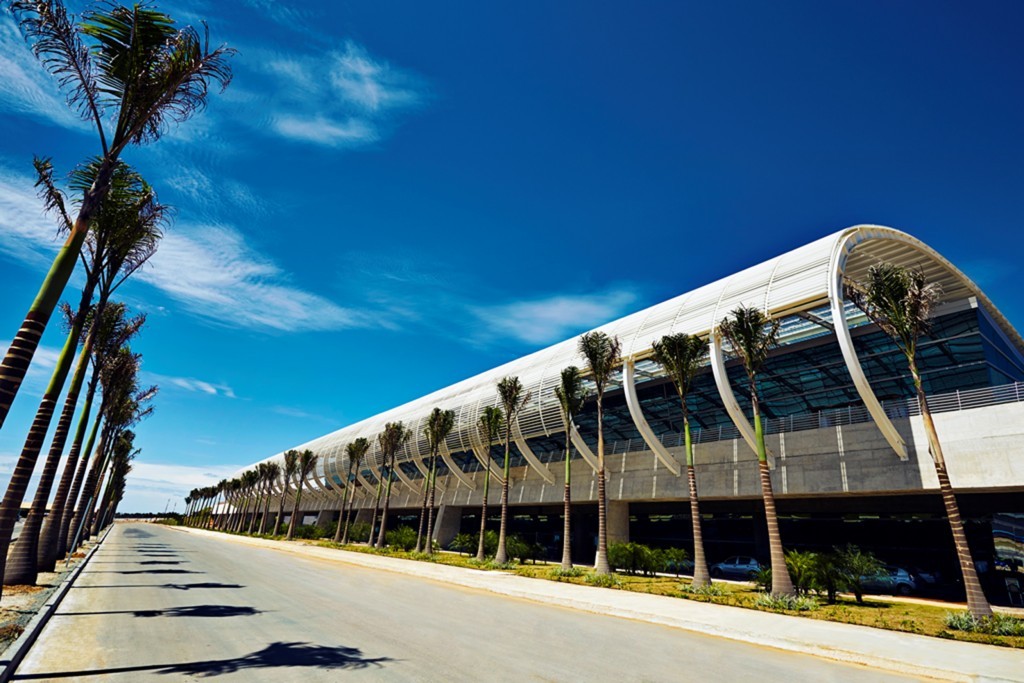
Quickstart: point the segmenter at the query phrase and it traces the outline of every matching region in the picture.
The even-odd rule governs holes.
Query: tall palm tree
[[[561,371],[561,384],[554,389],[557,397],[565,426],[565,463],[563,549],[561,565],[564,569],[569,569],[573,566],[571,558],[571,460],[572,453],[571,436],[574,417],[579,413],[585,403],[586,393],[583,387],[581,374],[579,368],[575,366],[568,366]]]
[[[485,559],[485,538],[490,476],[491,448],[495,440],[499,438],[504,420],[502,409],[496,406],[485,406],[478,422],[478,428],[483,431],[485,449],[484,486],[481,508],[481,519],[477,554],[476,560],[482,563]]]
[[[96,125],[102,151],[101,160],[95,180],[83,198],[68,236],[0,367],[0,423],[1,427],[58,299],[71,274],[90,225],[110,189],[111,177],[124,147],[158,139],[169,120],[182,121],[205,105],[210,81],[218,81],[225,87],[231,78],[227,60],[233,51],[223,47],[210,52],[207,44],[193,28],[175,29],[172,19],[149,7],[110,7],[87,13],[79,26],[74,25],[59,0],[16,0],[11,6],[37,57],[58,79],[72,107]],[[104,126],[104,112],[116,112],[117,124],[108,139]],[[63,370],[65,377],[72,361],[67,358]],[[85,36],[94,43],[86,46]]]
[[[306,449],[299,454],[298,461],[296,489],[296,494],[294,502],[286,540],[292,540],[294,531],[296,524],[296,518],[299,512],[302,490],[304,485],[316,464],[319,457],[310,450]]]
[[[939,283],[929,283],[922,269],[910,269],[882,262],[869,269],[866,282],[847,281],[844,288],[847,296],[884,332],[892,338],[906,359],[914,387],[934,464],[964,583],[970,613],[977,618],[991,615],[992,611],[980,584],[967,540],[954,489],[950,481],[942,448],[923,386],[916,358],[917,348],[920,338],[928,333],[931,327],[931,311],[941,298],[942,292]]]
[[[70,363],[89,314],[93,291],[98,289],[98,300],[92,308],[92,318],[101,318],[111,296],[123,282],[151,257],[162,234],[161,229],[169,210],[158,202],[155,194],[141,176],[124,163],[118,163],[111,181],[111,188],[106,200],[96,215],[86,243],[86,281],[78,311],[71,319],[70,329],[63,351]],[[84,383],[95,332],[91,331],[86,337],[36,490],[29,516],[12,553],[13,572],[34,583],[37,561],[49,566],[52,553],[49,548],[40,549],[38,541],[44,511],[72,423],[79,396]],[[54,404],[44,397],[39,406],[4,498],[4,504],[20,507],[29,477],[34,469],[52,419]],[[47,188],[48,202],[56,207],[62,223],[70,230],[71,222],[65,210],[66,199],[46,173],[41,173],[40,183]],[[84,195],[98,171],[93,163],[73,173],[71,187]],[[50,394],[58,395],[66,377],[65,365],[59,361],[50,382]],[[0,526],[0,554],[6,554],[8,540]],[[72,471],[65,468],[65,493]]]
[[[340,536],[336,530],[335,542],[339,541],[343,544],[347,544],[349,527],[354,501],[354,492],[349,496],[350,491],[355,484],[352,475],[353,471],[358,472],[362,461],[370,447],[370,441],[362,436],[345,445],[349,463],[348,473],[346,481],[346,487],[347,511],[345,515],[344,528]],[[338,530],[341,530],[340,518]]]
[[[708,585],[711,581],[704,549],[692,443],[687,399],[694,377],[706,362],[708,355],[708,343],[701,338],[683,333],[665,335],[653,344],[653,360],[663,368],[674,384],[681,402],[686,460],[694,546],[694,567],[692,585],[696,587]]]
[[[754,425],[757,457],[768,535],[772,574],[772,595],[794,595],[795,591],[785,560],[766,449],[760,406],[760,394],[758,384],[758,374],[778,341],[780,321],[769,317],[758,308],[740,306],[718,324],[718,329],[728,341],[734,355],[739,358],[747,374]]]
[[[595,383],[597,408],[598,454],[598,546],[595,558],[595,573],[606,574],[610,573],[610,568],[607,558],[607,512],[606,475],[604,451],[603,420],[603,395],[614,372],[621,363],[621,344],[619,339],[597,330],[583,335],[578,342],[578,352],[587,362],[591,380]]]
[[[498,544],[495,559],[496,564],[504,564],[508,562],[508,556],[506,546],[508,511],[508,502],[510,479],[510,444],[517,417],[530,398],[530,392],[526,392],[518,377],[505,377],[497,382],[497,391],[505,418],[504,457],[501,504],[501,518],[499,530]]]
[[[101,498],[102,502],[97,517],[97,526],[99,530],[106,526],[108,518],[115,504],[115,496],[123,494],[126,476],[133,466],[131,464],[141,450],[134,448],[135,433],[126,430],[118,440],[112,452],[110,478],[106,490]]]
[[[291,481],[295,476],[298,470],[299,462],[299,452],[295,450],[288,450],[283,455],[283,465],[281,473],[283,480],[282,490],[279,500],[273,535],[279,535],[283,517],[284,506],[284,502],[289,493]]]
[[[376,543],[376,548],[383,548],[385,541],[390,498],[397,452],[411,436],[411,430],[407,429],[401,421],[393,423],[389,422],[385,426],[384,430],[378,437],[379,444],[384,458],[388,463],[387,476],[380,528]]]
[[[247,530],[247,534],[252,535],[257,529],[256,522],[263,504],[263,491],[265,486],[267,473],[266,470],[267,463],[262,462],[257,464],[254,470],[256,477],[254,484],[253,491],[255,507],[249,521]]]
[[[258,532],[261,536],[265,534],[269,515],[269,508],[272,495],[274,482],[276,482],[280,475],[280,465],[273,462],[264,463],[263,474],[263,482],[265,489],[264,502],[262,515]]]
[[[99,304],[91,310],[91,322],[71,387],[38,482],[32,504],[21,533],[7,555],[6,576],[12,576],[8,584],[34,584],[41,564],[49,571],[56,559],[56,520],[62,515],[64,502],[60,494],[66,495],[75,463],[69,460],[62,478],[64,489],[51,504],[48,515],[51,521],[49,538],[43,539],[41,535],[47,502],[58,467],[77,402],[77,395],[83,384],[94,344],[103,344],[103,351],[111,353],[126,345],[139,333],[145,322],[145,315],[129,316],[126,305],[119,303],[108,304],[104,298],[102,308]],[[29,435],[22,450],[21,459],[34,460],[38,457],[42,439]],[[6,494],[10,501],[16,500],[23,492],[13,477]],[[50,543],[51,547],[39,548],[43,540]]]
[[[177,28],[170,17],[143,3],[131,7],[109,4],[85,13],[77,26],[59,0],[14,0],[10,6],[37,59],[55,76],[72,109],[96,126],[101,152],[94,181],[83,196],[68,235],[0,366],[0,423],[2,427],[50,317],[72,273],[87,234],[111,187],[111,180],[123,150],[130,144],[139,145],[157,140],[172,122],[183,122],[206,105],[210,84],[215,82],[226,88],[232,77],[228,61],[235,51],[224,46],[210,50],[209,37],[190,27]],[[60,360],[62,376],[56,391],[58,395],[73,359],[73,353]],[[47,395],[51,412],[59,396]],[[0,515],[0,534],[7,524]],[[112,130],[108,131],[105,122],[115,122]]]
[[[424,511],[427,518],[427,535],[425,552],[429,555],[433,553],[433,525],[436,483],[436,463],[439,450],[443,443],[454,427],[455,414],[453,410],[443,410],[436,408],[431,413],[424,431],[427,439],[430,452],[430,460],[429,475],[424,492],[424,505],[421,511],[419,529],[417,536],[416,552],[420,551],[423,531]],[[429,503],[427,499],[427,489],[429,489]]]

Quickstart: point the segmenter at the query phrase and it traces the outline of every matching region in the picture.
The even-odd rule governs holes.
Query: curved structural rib
[[[679,464],[668,451],[663,444],[653,433],[643,414],[636,391],[635,382],[635,360],[630,356],[623,362],[623,383],[628,411],[637,429],[647,445],[672,474],[679,476],[681,472]]]

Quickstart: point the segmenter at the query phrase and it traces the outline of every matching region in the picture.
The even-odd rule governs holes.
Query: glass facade
[[[982,307],[971,307],[934,318],[931,331],[919,344],[917,357],[926,392],[931,395],[989,387],[1024,380],[1024,355],[1005,338]],[[758,376],[763,417],[773,419],[862,406],[834,336],[826,328],[795,316],[784,320],[783,325],[807,327],[808,333],[774,353]],[[865,325],[853,331],[855,346],[865,373],[876,395],[882,402],[906,400],[915,396],[904,356],[888,336],[873,326]],[[637,395],[650,427],[659,438],[683,431],[679,398],[672,383],[650,362],[638,368]],[[720,428],[728,439],[736,432],[721,402],[709,367],[697,376],[688,399],[692,428],[699,439],[701,430],[717,433]],[[620,386],[607,392],[603,403],[607,453],[646,449],[630,415]],[[550,463],[564,460],[565,433],[531,438],[527,443],[542,462]],[[733,361],[726,363],[729,378],[741,410],[750,415],[750,384],[740,363]],[[576,421],[582,437],[596,449],[596,403],[591,399]],[[472,453],[459,453],[452,457],[468,473],[482,468]],[[513,444],[511,460],[512,468],[527,465]],[[499,466],[503,459],[503,448],[495,444],[490,453]]]

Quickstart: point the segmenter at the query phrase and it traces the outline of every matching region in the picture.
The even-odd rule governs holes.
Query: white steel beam
[[[512,431],[513,440],[518,449],[532,469],[533,469],[546,481],[550,484],[554,484],[555,480],[554,476],[549,470],[535,455],[529,447],[520,430],[517,418],[515,427]]]
[[[580,453],[582,457],[591,467],[595,473],[598,471],[598,460],[596,456],[582,437],[574,422],[571,426],[571,432],[570,437],[572,443]]]
[[[445,443],[441,443],[439,450],[442,459],[449,468],[452,474],[468,487],[475,490],[475,485],[472,480],[461,470],[452,458],[449,449]]]
[[[728,379],[722,348],[721,332],[715,327],[710,336],[710,357],[715,383],[720,397],[727,412],[743,438],[756,455],[758,451],[754,429],[738,404]],[[774,468],[774,461],[773,454],[766,448],[766,453],[768,461],[770,467]]]
[[[623,385],[628,409],[634,424],[647,445],[672,474],[679,477],[681,470],[678,463],[652,431],[643,414],[636,391],[635,382],[635,362],[632,356],[624,359],[623,368]]]

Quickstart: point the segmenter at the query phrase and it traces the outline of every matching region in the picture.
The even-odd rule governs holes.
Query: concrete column
[[[463,508],[446,505],[441,505],[438,510],[433,531],[433,539],[443,548],[447,546],[455,537],[460,532]]]
[[[326,529],[330,523],[334,521],[338,511],[331,509],[323,509],[318,513],[315,525],[322,529]]]
[[[629,502],[609,500],[607,503],[606,518],[608,543],[624,543],[629,542]]]

